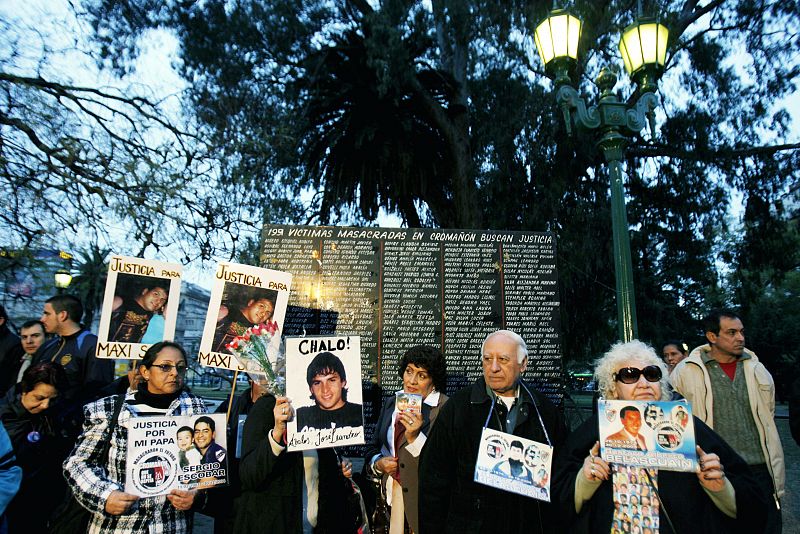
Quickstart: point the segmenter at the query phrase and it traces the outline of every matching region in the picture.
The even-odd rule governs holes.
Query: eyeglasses
[[[660,367],[653,365],[640,369],[633,367],[627,367],[619,369],[614,375],[614,380],[627,384],[635,384],[639,379],[643,375],[648,382],[657,382],[661,380],[662,376],[662,372]]]
[[[150,367],[155,367],[160,369],[163,373],[167,374],[171,373],[174,368],[180,376],[187,372],[188,368],[186,365],[177,365],[179,366],[168,364],[154,364]]]

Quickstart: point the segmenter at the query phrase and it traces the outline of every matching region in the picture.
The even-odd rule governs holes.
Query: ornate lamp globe
[[[559,85],[570,82],[569,73],[571,68],[576,64],[579,44],[582,28],[582,21],[567,9],[557,9],[550,12],[548,16],[535,27],[534,38],[537,50],[545,67],[546,73],[555,79],[556,85]]]
[[[663,72],[665,66],[667,45],[669,34],[668,28],[651,18],[639,18],[625,29],[620,40],[619,48],[627,73],[643,92],[647,91],[655,92],[657,79]]]

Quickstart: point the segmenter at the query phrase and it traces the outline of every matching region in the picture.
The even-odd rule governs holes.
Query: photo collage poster
[[[660,502],[657,496],[658,487],[657,482],[658,469],[654,469],[627,465],[611,464],[614,508],[611,530],[612,534],[634,533],[649,534],[659,534],[659,514]]]
[[[287,434],[287,450],[292,451],[362,444],[365,442],[361,374],[360,336],[309,336],[309,337],[286,337],[286,383],[287,397],[292,401],[293,417],[288,421]]]
[[[551,500],[550,486],[553,451],[551,446],[489,428],[483,428],[474,475],[474,481],[485,485],[548,502]]]
[[[125,485],[124,492],[143,497],[167,494],[173,489],[189,490],[209,488],[228,484],[228,474],[226,426],[226,414],[203,414],[189,416],[135,417],[128,419],[128,440]]]
[[[256,267],[220,261],[214,280],[199,353],[199,363],[204,366],[243,371],[245,366],[240,365],[227,346],[235,338],[244,334],[247,329],[258,324],[274,320],[278,326],[278,340],[282,331],[288,302],[292,279],[292,274]]]
[[[629,401],[600,399],[598,403],[601,455],[606,462],[676,471],[693,472],[697,469],[697,456],[695,448],[694,428],[691,407],[688,403],[681,401]]]
[[[110,260],[98,333],[97,357],[111,359],[141,359],[151,344],[173,339],[179,303],[182,268],[179,264],[113,255]]]

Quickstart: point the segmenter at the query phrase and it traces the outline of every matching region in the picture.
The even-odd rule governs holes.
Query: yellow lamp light
[[[71,283],[73,277],[70,273],[64,270],[58,270],[54,275],[55,286],[59,289],[65,289],[69,287]]]
[[[539,54],[547,72],[551,74],[555,73],[557,81],[563,81],[564,77],[568,80],[567,74],[569,66],[577,60],[578,49],[582,28],[582,21],[566,9],[558,9],[551,11],[548,17],[538,24],[534,33],[534,40]]]
[[[655,90],[655,79],[663,71],[666,60],[666,53],[669,34],[668,28],[653,19],[639,19],[625,29],[620,40],[619,49],[627,72],[632,79],[641,86],[642,90]]]

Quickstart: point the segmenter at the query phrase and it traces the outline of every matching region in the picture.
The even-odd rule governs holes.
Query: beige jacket
[[[778,500],[784,495],[785,473],[784,455],[774,418],[775,404],[775,385],[771,375],[753,352],[745,349],[750,358],[743,360],[743,366],[751,409],[760,437],[760,443],[764,456],[768,460],[766,464],[772,476]],[[673,387],[691,403],[694,415],[698,417],[714,429],[713,399],[710,378],[702,357],[702,352],[707,356],[711,349],[709,344],[694,349],[689,356],[677,365],[670,377]]]

